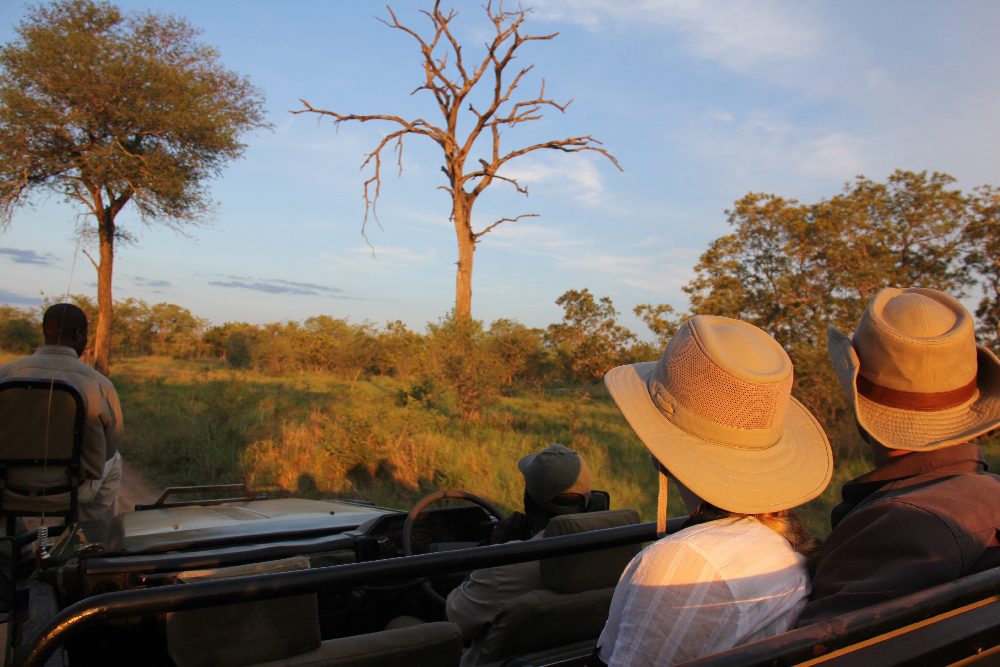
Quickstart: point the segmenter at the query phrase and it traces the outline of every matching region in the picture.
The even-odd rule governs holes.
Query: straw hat
[[[812,414],[790,395],[793,377],[792,363],[784,349],[770,336],[752,324],[727,318],[701,315],[685,322],[667,345],[659,361],[617,367],[605,375],[605,383],[622,414],[647,448],[678,480],[703,499],[720,508],[738,513],[764,513],[795,507],[816,497],[828,486],[833,470],[832,454],[826,435]],[[665,479],[661,476],[661,514],[665,514]]]
[[[965,307],[953,297],[936,290],[921,288],[885,288],[874,297],[863,314],[852,339],[831,326],[828,330],[829,354],[836,373],[854,409],[858,424],[879,442],[889,448],[907,450],[931,450],[965,442],[1000,425],[1000,360],[987,348],[976,345],[973,318]]]

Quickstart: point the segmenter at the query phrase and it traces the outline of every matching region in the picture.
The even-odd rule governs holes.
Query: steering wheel
[[[444,499],[464,499],[479,506],[495,517],[500,522],[506,517],[497,507],[488,501],[473,494],[462,491],[448,490],[435,492],[418,501],[409,512],[404,522],[402,538],[404,556],[412,556],[412,529],[416,518],[423,509],[432,503]],[[424,580],[421,587],[430,599],[442,606],[446,604],[446,599],[435,591],[428,580]]]

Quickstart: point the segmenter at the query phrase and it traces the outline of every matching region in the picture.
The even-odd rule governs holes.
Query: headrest
[[[615,586],[626,566],[639,551],[641,545],[637,544],[561,557],[540,560],[540,568],[543,581],[548,588],[560,593],[573,593]],[[550,520],[543,537],[553,537],[637,524],[640,518],[637,510],[628,508],[598,512],[558,516]]]

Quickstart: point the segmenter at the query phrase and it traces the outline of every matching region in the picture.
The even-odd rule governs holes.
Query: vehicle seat
[[[172,613],[167,618],[168,653],[178,667],[372,667],[381,665],[427,667],[459,665],[462,648],[461,630],[452,623],[435,623],[332,640],[321,641],[317,595],[309,595],[258,601]],[[308,557],[296,557],[287,559],[241,566],[188,572],[178,576],[177,584],[298,570],[310,568]]]
[[[453,623],[435,622],[396,629],[324,641],[318,649],[295,657],[256,664],[252,667],[458,667],[462,652],[462,637],[460,628]]]
[[[15,517],[48,515],[63,516],[68,524],[76,519],[78,488],[80,484],[80,459],[87,408],[86,398],[77,387],[65,381],[38,379],[6,379],[0,383],[0,515],[7,518],[7,534],[12,536]]]
[[[601,633],[608,616],[615,587],[624,569],[642,547],[637,544],[539,561],[542,579],[548,589],[528,592],[510,601],[501,608],[481,647],[478,659],[480,665],[504,660],[513,655],[527,656],[531,654],[572,645],[578,650],[581,642],[588,642],[591,650]],[[550,521],[544,533],[545,538],[637,524],[640,518],[636,509],[619,509],[609,511],[557,516]]]

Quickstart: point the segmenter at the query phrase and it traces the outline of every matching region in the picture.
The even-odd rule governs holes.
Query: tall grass
[[[327,374],[305,372],[280,378],[236,369],[220,361],[146,357],[118,360],[111,374],[123,406],[126,430],[121,452],[161,486],[242,482],[275,496],[363,498],[384,506],[404,508],[437,489],[462,489],[485,497],[508,511],[520,508],[524,484],[515,462],[555,441],[581,451],[594,473],[594,486],[611,492],[613,507],[636,507],[645,521],[655,518],[656,478],[641,445],[601,385],[537,387],[513,392],[485,408],[479,421],[463,421],[453,394],[430,384],[379,377],[353,382]],[[837,461],[833,480],[822,496],[800,508],[811,531],[824,536],[829,530],[829,511],[839,502],[841,484],[872,469],[869,456],[849,425],[845,425],[838,450],[851,455]],[[1000,471],[1000,438],[981,445],[993,471]],[[671,517],[686,513],[674,488],[670,502]],[[0,364],[17,357],[0,354]]]

